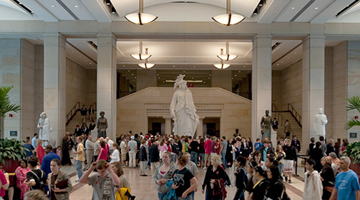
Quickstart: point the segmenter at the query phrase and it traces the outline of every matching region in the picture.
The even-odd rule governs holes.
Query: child
[[[110,166],[110,163],[108,163],[104,160],[100,160],[97,162],[92,163],[91,167],[86,171],[80,179],[80,183],[83,184],[88,184],[92,186],[93,188],[93,194],[92,199],[100,199],[115,200],[115,189],[114,191],[115,186],[119,186],[120,185],[120,181],[118,176],[113,171]],[[97,169],[97,173],[93,175],[89,176],[90,174],[95,168]]]
[[[145,167],[147,159],[147,155],[145,146],[146,140],[142,140],[141,143],[139,155],[140,167],[140,176],[147,176],[147,174],[145,172]]]
[[[61,146],[58,146],[56,152],[56,153],[61,159]]]
[[[260,142],[260,138],[258,138],[257,137],[256,142],[254,145],[255,151],[257,151],[264,145]]]
[[[234,197],[234,200],[239,200],[237,199],[244,200],[245,194],[245,193],[247,182],[247,178],[244,167],[246,163],[246,158],[240,155],[240,156],[237,157],[234,163],[236,167],[235,174],[234,172],[236,179],[235,184],[237,188],[237,190]]]

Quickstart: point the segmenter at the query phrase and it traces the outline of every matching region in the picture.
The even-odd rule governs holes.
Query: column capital
[[[270,34],[259,34],[255,35],[252,41],[253,46],[253,50],[255,48],[271,48],[272,46],[272,35]]]
[[[100,47],[106,47],[111,46],[116,47],[116,40],[117,40],[114,34],[110,33],[100,33],[98,34],[97,35],[97,46]]]

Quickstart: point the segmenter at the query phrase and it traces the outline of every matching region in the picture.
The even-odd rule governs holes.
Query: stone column
[[[315,115],[319,112],[319,108],[324,108],[324,95],[325,81],[324,77],[325,71],[324,67],[325,63],[325,44],[323,35],[317,36],[310,35],[303,40],[303,65],[302,69],[303,71],[302,100],[302,140],[302,144],[308,144],[311,137],[315,137],[316,142],[319,138],[315,136],[314,125],[314,119]],[[325,115],[327,110],[324,110]]]
[[[199,118],[199,124],[196,131],[196,136],[203,136],[203,119],[205,118]]]
[[[116,37],[112,34],[98,34],[97,39],[97,46],[98,44],[97,52],[97,120],[100,116],[100,112],[103,111],[105,112],[105,116],[108,121],[108,127],[106,131],[108,137],[115,141],[116,137]]]
[[[61,34],[57,33],[45,33],[44,36],[44,111],[47,115],[50,121],[50,127],[53,129],[49,136],[57,141],[56,145],[61,145],[63,136],[64,136],[66,128],[65,126],[66,108],[66,39]]]
[[[260,124],[262,116],[265,115],[265,110],[269,110],[271,116],[271,109],[272,95],[271,97],[272,89],[272,60],[271,55],[272,51],[271,46],[272,39],[271,35],[268,34],[264,35],[259,35],[255,36],[253,40],[252,59],[252,139],[254,142],[257,138],[261,138],[261,128]]]
[[[173,118],[169,117],[164,117],[165,121],[165,134],[170,135],[171,135],[172,132],[171,127],[171,119]]]

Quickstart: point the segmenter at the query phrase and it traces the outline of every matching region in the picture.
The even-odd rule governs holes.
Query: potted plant
[[[10,99],[8,94],[13,87],[14,86],[2,86],[4,87],[0,87],[0,117],[1,127],[0,125],[1,131],[1,138],[4,138],[4,118],[6,113],[11,111],[16,112],[20,110],[20,106],[15,104],[11,104]]]
[[[16,169],[19,165],[19,161],[27,156],[26,155],[26,154],[23,146],[19,140],[13,139],[10,140],[6,138],[4,139],[0,139],[0,164],[5,171],[10,173],[15,172]]]

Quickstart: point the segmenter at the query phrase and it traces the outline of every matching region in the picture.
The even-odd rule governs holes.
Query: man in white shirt
[[[86,141],[85,145],[86,151],[86,155],[87,161],[86,170],[89,169],[93,159],[94,151],[94,143],[92,141],[92,137],[93,136],[89,135],[87,140]]]
[[[109,150],[110,154],[112,154],[114,150],[113,145],[114,142],[108,137],[106,137],[106,142],[109,146]]]

